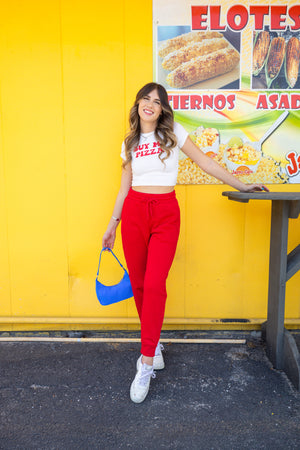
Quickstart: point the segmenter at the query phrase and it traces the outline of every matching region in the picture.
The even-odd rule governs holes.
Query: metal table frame
[[[284,370],[296,388],[300,391],[300,358],[299,351],[292,335],[284,326],[285,298],[286,283],[294,274],[300,270],[300,243],[294,250],[287,254],[288,237],[288,229],[289,219],[297,219],[300,212],[300,192],[263,192],[245,193],[234,191],[227,191],[222,194],[231,200],[246,203],[251,199],[260,200],[272,200],[270,247],[269,276],[268,305],[267,322],[264,323],[262,328],[267,346],[267,354],[274,367],[278,369]]]

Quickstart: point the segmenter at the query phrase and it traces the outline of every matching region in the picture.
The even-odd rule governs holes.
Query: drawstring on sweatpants
[[[149,220],[152,217],[153,213],[153,207],[157,204],[157,200],[153,199],[147,201],[147,215]]]

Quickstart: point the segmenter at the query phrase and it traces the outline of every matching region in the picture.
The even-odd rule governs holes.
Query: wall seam
[[[61,75],[61,82],[62,104],[62,118],[61,116],[62,124],[62,140],[64,159],[64,175],[65,197],[65,243],[66,247],[67,267],[68,272],[67,285],[68,299],[67,297],[68,309],[68,316],[71,317],[70,300],[70,265],[68,235],[68,205],[67,201],[68,197],[67,172],[67,166],[66,143],[65,120],[65,98],[64,81],[63,46],[62,31],[63,27],[62,20],[62,4],[63,0],[59,0],[59,13],[60,53]]]
[[[241,287],[242,285],[242,314],[244,314],[245,308],[246,297],[245,290],[245,273],[248,268],[247,266],[246,253],[246,243],[247,227],[248,209],[246,209],[247,202],[243,204],[243,219],[244,223],[243,230],[243,261],[242,282]]]
[[[10,314],[13,315],[12,302],[12,280],[11,267],[10,244],[9,236],[8,215],[8,211],[6,189],[6,173],[5,166],[6,168],[5,153],[4,127],[3,124],[3,115],[2,94],[3,85],[0,81],[0,128],[2,152],[3,178],[3,197],[6,222],[6,226],[7,252],[8,271],[9,277],[9,306]]]

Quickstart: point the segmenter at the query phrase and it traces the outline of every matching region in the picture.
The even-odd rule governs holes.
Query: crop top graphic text
[[[135,158],[143,157],[161,153],[162,151],[162,149],[160,147],[160,143],[161,142],[157,141],[156,142],[141,144],[134,150],[135,154]],[[150,146],[151,144],[151,148]]]
[[[139,144],[132,152],[132,159],[131,163],[132,173],[132,186],[151,186],[155,185],[164,186],[174,186],[177,180],[178,166],[179,151],[183,146],[188,135],[186,131],[181,125],[174,121],[174,133],[177,139],[177,145],[172,149],[169,157],[165,159],[160,155],[163,151],[161,148],[154,131],[149,133],[141,133],[140,137]],[[125,150],[125,146],[123,141],[121,154],[122,160],[126,160]]]

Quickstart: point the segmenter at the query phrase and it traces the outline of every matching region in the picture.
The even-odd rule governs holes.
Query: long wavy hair
[[[130,129],[124,140],[126,160],[122,163],[124,168],[132,159],[132,151],[138,146],[141,132],[140,123],[140,118],[138,112],[138,108],[140,100],[151,92],[156,89],[161,103],[162,112],[158,119],[157,126],[155,130],[155,137],[160,143],[162,151],[159,155],[159,158],[163,161],[169,157],[173,148],[177,145],[177,140],[173,131],[174,121],[173,112],[169,104],[168,95],[165,89],[162,85],[152,82],[142,87],[138,92],[133,106],[130,111],[129,120]]]

